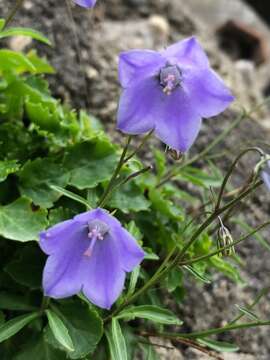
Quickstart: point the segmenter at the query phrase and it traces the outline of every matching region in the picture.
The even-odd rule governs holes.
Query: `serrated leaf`
[[[205,345],[210,348],[216,351],[221,352],[235,352],[239,350],[239,348],[237,345],[221,341],[217,341],[206,338],[197,338],[198,342],[203,345]]]
[[[65,187],[68,182],[69,178],[69,174],[65,172],[61,165],[56,163],[52,159],[46,158],[38,158],[33,161],[29,161],[24,165],[19,174],[20,188],[21,194],[26,196],[32,199],[35,204],[45,208],[49,208],[52,207],[54,202],[61,196],[60,192],[52,189],[51,185],[57,185],[55,186]]]
[[[106,333],[106,336],[108,341],[111,358],[111,360],[128,360],[126,344],[120,325],[117,319],[113,317],[110,328]]]
[[[193,267],[188,265],[184,265],[183,268],[185,269],[190,273],[197,279],[203,282],[208,284],[211,283],[211,280],[204,275],[204,274],[200,272],[196,269]]]
[[[15,173],[19,170],[20,166],[17,162],[17,160],[3,160],[5,161],[0,161],[0,182],[4,181],[7,177],[10,174]]]
[[[149,191],[149,196],[150,200],[152,203],[152,208],[156,211],[168,217],[168,218],[180,221],[183,220],[183,216],[181,210],[176,206],[174,204],[170,199],[166,199],[162,192],[154,188]]]
[[[69,335],[68,329],[66,327],[63,322],[56,313],[55,313],[51,310],[46,310],[47,318],[48,318],[48,322],[53,334],[58,342],[68,351],[74,351],[74,348],[72,340]]]
[[[54,68],[46,61],[47,60],[38,56],[35,50],[31,50],[31,51],[27,53],[27,58],[29,59],[36,69],[35,74],[54,74],[55,72]]]
[[[149,208],[150,204],[143,194],[139,187],[133,182],[129,182],[124,185],[119,187],[116,191],[114,191],[109,201],[107,206],[119,209],[124,213],[128,213],[132,211],[136,212],[146,210]]]
[[[47,227],[47,212],[43,209],[33,209],[31,202],[28,198],[21,197],[12,203],[8,205],[0,207],[0,235],[8,239],[13,240],[24,242],[38,239],[38,235],[40,231]]]
[[[91,141],[83,142],[72,147],[68,150],[64,162],[64,168],[70,172],[70,177],[69,184],[78,188],[79,189],[92,188],[96,186],[101,182],[109,180],[113,172],[117,162],[117,157],[114,148],[107,139],[94,139]]]
[[[38,31],[34,30],[30,28],[17,27],[14,27],[10,28],[0,32],[0,39],[3,38],[14,36],[22,36],[29,37],[33,39],[37,40],[48,45],[52,45],[51,44],[50,40],[46,38],[43,34]]]
[[[14,335],[18,332],[24,327],[39,316],[39,313],[31,313],[33,314],[22,315],[14,318],[6,322],[0,326],[0,343],[8,339]]]
[[[87,305],[77,301],[65,303],[57,306],[57,309],[53,309],[62,321],[67,329],[73,344],[74,351],[68,353],[68,357],[72,359],[80,359],[94,352],[95,349],[103,334],[103,328],[102,321],[97,312],[92,308]],[[55,340],[51,330],[46,332],[46,340],[53,346],[62,350],[64,349],[59,342]]]
[[[121,318],[129,319],[140,318],[152,321],[160,324],[173,325],[181,325],[183,322],[179,319],[169,310],[153,305],[142,305],[138,306],[131,306],[127,308],[120,312],[120,313],[117,317],[118,319]]]

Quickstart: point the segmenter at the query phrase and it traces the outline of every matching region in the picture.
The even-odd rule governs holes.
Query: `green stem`
[[[197,239],[200,234],[221,214],[230,208],[231,208],[241,200],[251,193],[254,189],[263,184],[261,183],[264,183],[260,180],[251,187],[250,187],[245,191],[241,193],[238,197],[234,199],[223,207],[216,210],[213,214],[209,216],[206,220],[195,232],[190,239],[183,248],[181,252],[178,255],[175,261],[176,262],[178,262],[182,260],[185,254],[188,249]]]
[[[50,298],[45,296],[43,296],[42,303],[41,302],[40,312],[43,313],[48,307],[50,302]]]
[[[11,10],[6,19],[5,22],[4,28],[1,30],[4,30],[9,24],[13,19],[17,12],[23,4],[24,0],[17,0],[15,5]]]
[[[114,186],[115,182],[125,162],[125,157],[128,150],[129,145],[131,141],[132,136],[128,136],[126,143],[126,144],[123,150],[117,166],[108,185],[100,199],[97,206],[100,207],[104,207],[105,204]]]
[[[255,147],[251,147],[244,150],[239,154],[231,165],[222,183],[219,193],[215,208],[217,210],[220,206],[222,200],[223,194],[225,190],[227,183],[233,172],[236,166],[242,157],[247,153],[252,151],[257,152],[262,156],[264,155],[264,152],[259,148]]]
[[[124,163],[126,163],[142,149],[145,144],[151,136],[153,134],[154,130],[152,130],[145,136],[144,136],[140,144],[131,154],[126,157]]]
[[[187,250],[204,230],[223,212],[229,208],[233,206],[239,201],[246,196],[252,191],[263,183],[262,181],[258,181],[258,182],[244,192],[239,195],[239,197],[233,200],[222,208],[221,208],[207,219],[192,236],[190,240],[184,247],[181,252],[177,255],[174,260],[170,264],[170,260],[175,251],[176,247],[171,251],[155,273],[146,284],[145,284],[130,297],[125,300],[111,315],[104,319],[104,323],[108,321],[113,317],[117,315],[123,308],[129,305],[137,299],[141,294],[147,290],[163,277],[170,270],[174,267],[178,265],[181,261]]]
[[[256,228],[252,231],[242,237],[238,240],[234,241],[234,242],[219,249],[214,251],[209,254],[202,255],[192,259],[180,262],[179,264],[180,266],[185,265],[190,265],[197,262],[204,260],[206,260],[211,257],[223,252],[223,251],[232,247],[242,242],[265,227],[269,225],[270,225],[270,221],[266,222],[267,223],[262,224]]]
[[[228,325],[222,328],[215,328],[207,330],[194,332],[189,334],[183,333],[177,333],[179,334],[166,332],[162,333],[151,333],[143,332],[142,335],[148,335],[161,337],[173,339],[176,338],[184,338],[191,339],[198,338],[207,337],[211,335],[220,334],[225,332],[230,331],[255,327],[262,326],[268,326],[270,325],[270,321],[260,321],[256,322],[251,322],[247,323],[239,324]]]
[[[248,306],[247,307],[248,310],[251,310],[261,299],[263,297],[270,291],[270,287],[268,287],[263,289],[262,289],[251,304]],[[245,316],[245,314],[243,313],[239,314],[239,315],[229,322],[227,326],[230,325],[232,325],[239,321],[241,318]]]

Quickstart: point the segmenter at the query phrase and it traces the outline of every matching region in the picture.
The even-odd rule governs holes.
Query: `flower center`
[[[90,257],[92,254],[94,246],[97,240],[104,240],[104,236],[108,233],[109,229],[109,227],[105,222],[98,220],[93,220],[88,223],[88,237],[90,240],[90,244],[84,253],[85,256]]]
[[[181,85],[182,78],[182,74],[180,69],[175,65],[167,65],[161,69],[160,72],[159,78],[160,82],[160,84],[163,88],[163,92],[167,95],[170,95],[174,89]]]

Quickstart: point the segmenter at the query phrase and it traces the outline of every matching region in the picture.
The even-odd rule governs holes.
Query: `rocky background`
[[[269,7],[266,0],[258,1],[247,0],[254,8],[239,0],[99,0],[95,10],[86,11],[63,0],[26,0],[14,23],[35,28],[45,33],[54,43],[53,49],[38,45],[39,53],[46,55],[57,71],[57,75],[50,78],[54,94],[67,101],[75,108],[85,107],[101,120],[114,137],[118,137],[114,130],[116,109],[120,90],[117,80],[117,70],[118,52],[132,48],[162,48],[170,43],[191,35],[197,36],[210,56],[211,63],[232,89],[237,99],[232,109],[215,119],[206,120],[197,144],[192,151],[202,148],[233,120],[242,107],[249,109],[270,94],[270,31],[267,24],[270,19]],[[207,286],[201,286],[189,279],[185,301],[179,309],[179,317],[185,321],[185,330],[196,330],[223,325],[238,313],[234,304],[248,305],[262,288],[269,286],[270,264],[268,251],[252,238],[238,248],[238,253],[243,260],[242,274],[247,284],[243,286],[235,284],[217,274],[213,283]],[[252,119],[247,119],[225,142],[222,146],[226,154],[219,164],[225,169],[234,153],[238,151],[241,143],[246,145],[263,144],[269,151],[270,121],[270,108],[265,106],[262,110],[253,115]],[[224,355],[224,359],[268,360],[270,356],[270,328],[258,328],[254,330],[238,331],[218,337],[219,339],[239,343],[240,353]],[[250,199],[242,210],[242,215],[250,224],[255,225],[269,218],[270,210],[270,194],[263,189]],[[161,359],[204,359],[209,358],[192,349],[173,344],[173,349],[159,348]],[[255,159],[251,157],[243,161],[234,180],[236,187],[243,181],[243,171],[251,170]],[[269,295],[259,303],[256,310],[265,320],[270,318]],[[23,38],[14,38],[9,41],[11,49],[20,50],[31,48],[32,44]],[[0,0],[0,16],[4,17],[16,0]],[[264,16],[264,21],[256,15],[255,8]],[[270,244],[269,229],[263,234]]]

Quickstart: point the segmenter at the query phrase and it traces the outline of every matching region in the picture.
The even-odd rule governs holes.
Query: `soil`
[[[219,38],[215,30],[235,14],[241,14],[240,20],[253,27],[260,35],[263,41],[270,36],[267,27],[252,10],[239,0],[217,0],[214,7],[197,0],[188,2],[180,0],[99,0],[95,9],[88,11],[71,5],[74,22],[70,17],[66,1],[45,0],[25,0],[23,9],[17,15],[14,23],[35,28],[46,34],[53,42],[53,48],[37,45],[39,52],[46,55],[57,71],[57,75],[49,77],[55,95],[70,103],[75,108],[85,107],[102,121],[113,137],[120,138],[115,131],[115,116],[120,89],[117,79],[117,61],[119,52],[132,48],[143,48],[158,49],[192,34],[198,36],[209,54],[212,66],[223,76],[236,95],[237,101],[233,108],[215,119],[205,120],[203,128],[193,152],[206,146],[222,129],[227,127],[237,115],[241,106],[249,108],[255,103],[262,101],[270,82],[268,56],[262,65],[258,66],[252,57],[237,57],[229,52],[225,53],[219,46]],[[262,288],[269,286],[269,277],[270,265],[268,252],[252,237],[237,250],[243,261],[241,272],[246,281],[246,285],[236,285],[219,274],[215,274],[215,280],[211,285],[203,286],[189,278],[186,284],[187,295],[179,311],[179,315],[185,322],[184,329],[189,331],[221,326],[238,313],[235,304],[246,305],[251,302]],[[270,117],[269,110],[266,106],[250,119],[245,120],[221,146],[225,156],[217,161],[225,172],[233,153],[237,153],[241,144],[252,145],[269,142]],[[238,343],[240,350],[239,354],[227,354],[225,359],[268,360],[270,352],[269,327],[233,332],[218,338]],[[270,195],[262,188],[246,204],[241,210],[243,218],[252,225],[257,225],[270,217]],[[182,346],[179,350],[161,352],[161,359],[204,359],[203,355]],[[243,170],[252,169],[257,158],[246,156],[232,182],[238,187],[244,180]],[[257,306],[256,311],[266,320],[270,315],[269,294]],[[13,48],[31,48],[32,44],[24,43],[21,38],[10,41],[9,45]],[[10,0],[7,8],[5,0],[0,0],[0,14],[4,16],[16,1]],[[270,229],[261,233],[268,240]],[[235,43],[235,48],[239,48],[242,43]],[[78,57],[78,47],[81,55]]]

